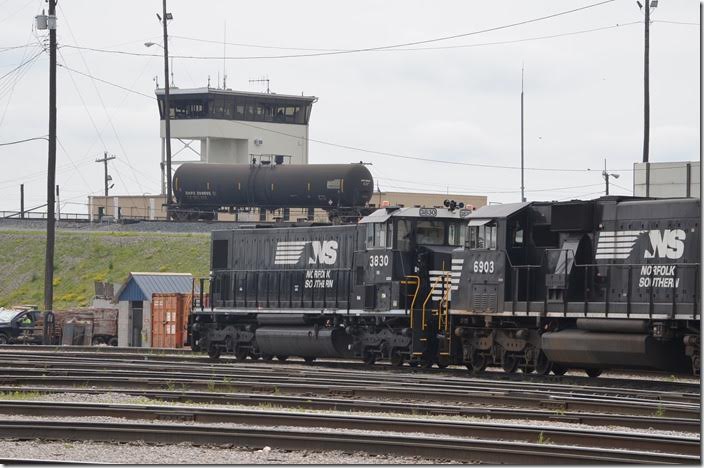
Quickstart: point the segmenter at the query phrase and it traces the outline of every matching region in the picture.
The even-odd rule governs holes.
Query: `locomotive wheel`
[[[211,346],[208,350],[208,356],[212,359],[218,359],[221,355],[221,350],[222,349]]]
[[[600,376],[602,372],[602,370],[601,369],[589,368],[590,369],[585,369],[586,374],[591,378],[596,378]]]
[[[363,356],[363,360],[364,364],[369,365],[373,365],[376,361],[376,355],[373,353],[369,351],[365,352]]]
[[[482,372],[486,369],[487,363],[487,358],[486,356],[475,351],[472,356],[471,361],[471,371],[474,375]]]
[[[419,363],[418,360],[410,360],[408,364],[409,364],[410,367],[415,368],[417,367]]]
[[[548,375],[553,367],[553,364],[542,351],[540,351],[537,360],[535,367],[536,372],[541,375]]]
[[[288,356],[284,355],[278,355],[276,356],[279,361],[286,361],[288,358]]]
[[[506,373],[515,373],[518,367],[518,361],[515,356],[510,355],[506,352],[503,352],[501,359],[501,365],[503,369]]]
[[[92,339],[92,345],[101,345],[105,343],[105,340],[102,338],[104,337],[96,337]]]
[[[118,346],[118,339],[115,337],[111,338],[110,338],[107,345],[115,347]]]
[[[448,364],[439,362],[436,363],[439,369],[444,369],[448,367]]]
[[[553,364],[552,369],[553,374],[557,376],[564,376],[568,369],[557,364]]]
[[[262,355],[261,357],[263,360],[268,362],[273,360],[274,356],[272,355]]]
[[[316,357],[312,357],[308,356],[309,357],[304,357],[304,360],[306,364],[312,364],[316,359]]]
[[[433,367],[433,361],[428,359],[422,358],[420,362],[421,367],[428,369]]]
[[[246,360],[249,354],[249,351],[245,349],[240,348],[235,350],[235,357],[237,361],[242,361]]]
[[[394,366],[402,366],[404,362],[404,357],[399,350],[393,350],[390,359],[391,364]]]

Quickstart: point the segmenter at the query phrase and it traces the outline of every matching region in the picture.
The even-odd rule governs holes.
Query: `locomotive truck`
[[[481,372],[488,366],[500,366],[507,372],[515,371],[562,374],[569,368],[583,369],[592,377],[609,368],[642,368],[698,372],[700,365],[700,201],[696,199],[649,199],[610,196],[586,201],[518,203],[486,206],[475,211],[459,209],[447,201],[446,207],[390,207],[379,209],[352,225],[238,229],[213,232],[208,308],[194,309],[189,322],[189,343],[194,350],[207,351],[212,358],[231,352],[237,359],[299,356],[310,362],[319,357],[358,358],[369,364],[386,359],[395,365],[428,366],[466,365],[471,372]]]

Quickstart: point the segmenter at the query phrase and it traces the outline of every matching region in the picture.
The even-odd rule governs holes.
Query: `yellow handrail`
[[[425,309],[428,302],[432,296],[434,289],[436,285],[442,278],[442,276],[438,276],[431,286],[431,287],[427,296],[422,306],[422,330],[425,330],[426,326],[425,321]]]
[[[413,326],[413,312],[418,293],[420,289],[420,284],[421,280],[419,276],[413,275],[407,275],[403,278],[408,278],[414,280],[414,283],[409,283],[405,281],[401,281],[402,284],[413,284],[416,286],[410,308],[410,321],[411,329]]]

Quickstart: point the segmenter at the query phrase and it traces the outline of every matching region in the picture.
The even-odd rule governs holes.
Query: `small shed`
[[[174,293],[191,294],[193,290],[193,276],[188,273],[131,272],[123,285],[115,295],[119,310],[118,321],[118,346],[151,347],[152,327],[151,307],[153,293]]]

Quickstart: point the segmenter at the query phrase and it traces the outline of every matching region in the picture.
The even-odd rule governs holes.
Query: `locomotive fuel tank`
[[[174,192],[177,203],[182,207],[214,208],[223,207],[252,207],[281,208],[286,207],[309,208],[356,207],[365,206],[372,197],[374,185],[372,175],[363,164],[265,165],[221,164],[213,163],[185,163],[176,170],[173,181]]]

